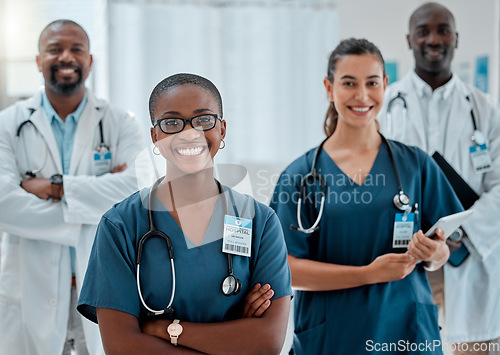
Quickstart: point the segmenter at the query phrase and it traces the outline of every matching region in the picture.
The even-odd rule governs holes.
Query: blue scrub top
[[[412,273],[402,280],[334,291],[314,292],[297,291],[295,301],[295,330],[293,348],[296,354],[358,354],[371,353],[398,354],[406,353],[443,354],[440,347],[424,347],[429,343],[440,340],[437,316],[437,308],[434,304],[425,272],[421,266],[417,266]],[[384,254],[406,252],[406,249],[392,248],[393,227],[396,213],[402,213],[393,204],[393,196],[399,192],[395,173],[386,143],[382,143],[372,168],[361,187],[342,172],[323,149],[319,154],[317,168],[327,182],[326,200],[317,241],[317,255],[311,255],[314,249],[309,241],[310,235],[290,229],[290,225],[297,225],[297,202],[301,178],[310,172],[315,149],[311,150],[291,164],[280,176],[271,203],[282,223],[289,254],[299,258],[310,259],[336,264],[357,266],[368,265],[377,257]],[[390,141],[401,177],[404,192],[410,197],[412,207],[417,201],[420,211],[420,221],[427,227],[415,226],[415,232],[421,227],[424,231],[441,217],[464,210],[445,177],[431,158],[420,149]],[[311,203],[302,208],[302,223],[306,228],[312,225],[319,210],[319,198],[314,212]],[[308,197],[314,201],[314,195],[320,191],[319,184],[308,186]]]
[[[274,299],[292,294],[290,273],[288,265],[286,248],[280,223],[273,210],[248,196],[232,191],[239,216],[253,220],[251,257],[233,256],[233,273],[242,282],[242,289],[237,296],[225,296],[221,289],[222,281],[228,274],[227,255],[222,253],[223,218],[225,213],[221,196],[218,201],[207,232],[201,245],[197,247],[185,236],[171,215],[155,197],[153,215],[156,228],[169,236],[173,244],[176,279],[176,290],[173,305],[175,318],[186,321],[203,323],[224,321],[241,318],[245,296],[256,283],[269,283],[274,291]],[[145,316],[145,310],[140,301],[136,283],[136,246],[140,237],[149,231],[147,203],[150,189],[144,189],[114,206],[102,218],[98,228],[78,304],[79,313],[96,323],[96,307],[110,308],[131,314],[142,320]],[[154,310],[164,309],[170,300],[172,288],[171,268],[165,241],[160,238],[151,238],[144,244],[140,272],[142,293],[147,305]],[[228,214],[234,215],[232,200],[228,197]]]

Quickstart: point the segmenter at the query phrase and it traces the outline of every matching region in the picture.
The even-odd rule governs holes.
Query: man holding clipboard
[[[451,70],[451,63],[458,41],[454,17],[448,9],[436,3],[426,3],[416,9],[410,18],[407,41],[415,59],[415,68],[402,79],[387,88],[384,108],[379,115],[381,130],[387,137],[417,146],[430,154],[440,152],[434,158],[443,169],[466,209],[471,208],[475,213],[464,222],[457,235],[460,249],[452,254],[451,261],[457,266],[447,263],[440,270],[428,274],[435,302],[445,309],[445,342],[463,345],[452,354],[498,354],[500,331],[500,140],[500,108],[493,99],[461,81]],[[496,352],[476,350],[496,347]]]

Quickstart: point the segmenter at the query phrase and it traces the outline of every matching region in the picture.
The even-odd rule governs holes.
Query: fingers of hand
[[[259,299],[258,297],[254,302],[248,304],[248,309],[245,313],[246,318],[247,317],[259,317],[267,310],[270,305],[270,300],[274,294],[274,290],[270,289],[268,291],[260,295]]]
[[[254,312],[253,317],[261,317],[264,313],[269,307],[271,305],[271,301],[268,299],[264,301],[258,309]],[[271,290],[270,290],[271,292],[273,291]]]
[[[436,230],[436,235],[435,240],[446,241],[446,237],[445,233],[442,229],[438,228]]]
[[[432,256],[436,251],[441,243],[443,243],[443,240],[437,239],[438,240],[433,240],[427,237],[420,231],[415,233],[413,238],[408,247],[408,251],[416,258],[420,260],[426,260]]]
[[[245,304],[244,309],[244,315],[247,317],[252,317],[257,309],[259,309],[262,304],[273,296],[274,292],[271,288],[269,284],[261,286],[258,282],[252,289],[248,295],[247,295]]]

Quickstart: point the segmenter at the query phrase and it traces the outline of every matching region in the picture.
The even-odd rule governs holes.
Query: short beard
[[[64,96],[71,96],[78,92],[81,88],[83,83],[82,77],[82,73],[80,68],[75,68],[77,73],[78,77],[77,81],[73,83],[64,83],[56,81],[55,73],[58,66],[51,66],[51,73],[50,82],[46,83],[49,88],[57,94]]]

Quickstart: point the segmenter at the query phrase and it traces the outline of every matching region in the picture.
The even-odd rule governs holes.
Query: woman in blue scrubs
[[[443,216],[461,211],[462,207],[441,171],[427,155],[417,148],[386,140],[379,134],[376,116],[381,107],[387,82],[382,55],[374,45],[366,40],[349,39],[341,42],[331,55],[324,84],[331,103],[324,126],[327,137],[317,158],[316,168],[326,181],[326,194],[323,214],[317,231],[309,234],[290,227],[297,226],[297,206],[301,179],[310,172],[317,148],[311,150],[287,167],[278,181],[271,203],[282,223],[288,250],[288,259],[292,275],[292,286],[297,290],[295,301],[295,330],[293,348],[294,354],[330,354],[343,355],[373,353],[396,354],[442,354],[437,316],[437,307],[433,303],[424,268],[437,269],[445,263],[450,254],[441,230],[434,239],[426,238],[420,229],[422,225],[431,225]],[[320,183],[307,184],[307,194],[301,203],[301,221],[305,229],[313,225],[320,209]],[[411,200],[406,214],[395,206],[393,199],[399,192],[394,164],[398,168],[403,191]],[[389,143],[396,165],[390,158]],[[413,225],[399,224],[413,220]]]
[[[156,86],[150,97],[151,135],[155,148],[166,160],[167,175],[153,192],[148,189],[136,193],[115,206],[104,215],[99,226],[77,309],[87,318],[98,323],[106,353],[134,354],[159,353],[215,353],[247,351],[256,352],[263,348],[273,353],[279,353],[285,338],[291,291],[286,248],[279,220],[272,209],[219,184],[213,177],[213,159],[218,150],[225,147],[226,122],[222,118],[222,102],[219,91],[209,80],[192,74],[178,74],[167,78]],[[140,267],[140,294],[136,280],[137,243],[150,229],[149,210],[156,228],[169,236],[173,248],[175,272],[175,293],[170,259],[165,240],[161,238],[150,238],[143,245]],[[223,280],[231,273],[241,282],[241,291],[234,295],[224,294]],[[230,249],[240,251],[240,255],[231,255],[232,271],[227,254],[222,252],[224,245],[232,242],[223,238],[228,230],[235,239],[242,235]],[[173,295],[173,301],[167,317],[147,318],[146,305],[153,310],[163,310]],[[151,196],[152,208],[147,207]]]

